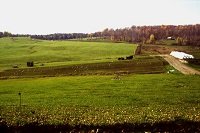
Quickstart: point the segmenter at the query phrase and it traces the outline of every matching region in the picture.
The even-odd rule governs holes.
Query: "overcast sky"
[[[62,33],[70,33],[74,32],[89,33],[97,31],[101,31],[106,28],[119,28],[130,27],[133,25],[151,25],[172,24],[176,25],[181,24],[195,24],[200,23],[200,0],[0,0],[0,31],[8,31],[12,33],[29,34],[39,34]]]

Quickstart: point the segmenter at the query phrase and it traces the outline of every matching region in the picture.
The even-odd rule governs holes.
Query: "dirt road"
[[[179,71],[184,74],[196,74],[200,75],[200,72],[182,63],[182,62],[175,58],[169,55],[159,55],[161,56],[172,66]]]

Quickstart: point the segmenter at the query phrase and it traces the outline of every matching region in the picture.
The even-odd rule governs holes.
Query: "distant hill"
[[[121,43],[97,42],[91,42],[69,41],[53,41],[33,39],[29,37],[5,37],[0,39],[0,69],[11,69],[13,65],[17,65],[22,68],[26,66],[27,61],[34,61],[36,66],[54,66],[65,65],[78,64],[93,63],[100,62],[115,61],[118,57],[132,55],[136,49],[137,45],[126,45],[125,43]]]

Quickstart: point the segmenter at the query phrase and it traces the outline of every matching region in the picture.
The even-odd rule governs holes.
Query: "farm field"
[[[2,0],[0,3],[0,62],[0,133],[200,133],[200,19],[199,15],[200,11],[200,0],[177,0],[173,1],[161,0],[163,1],[154,0],[150,1],[146,0],[84,0],[52,0],[48,1],[31,0],[27,1],[23,0]]]
[[[168,55],[172,52],[170,51],[179,51],[184,52],[190,54],[194,56],[194,58],[199,59],[200,59],[200,47],[190,46],[182,46],[166,45],[152,45],[146,44],[142,46],[141,54],[144,55],[159,55],[163,56]],[[184,64],[189,65],[187,66],[191,67],[199,71],[200,70],[200,66],[198,65],[191,64],[187,63]]]
[[[108,75],[119,74],[117,75],[125,74],[129,74],[134,73],[138,74],[138,73],[142,74],[155,73],[163,73],[167,72],[169,64],[161,57],[137,57],[133,60],[129,60],[119,61],[100,63],[80,64],[76,65],[64,66],[41,67],[14,69],[6,70],[2,72],[0,72],[0,79],[16,78],[33,77],[31,78],[35,77],[64,76],[68,76],[89,75]]]
[[[0,95],[1,99],[0,101],[1,111],[0,109],[1,122],[5,122],[9,125],[16,125],[20,124],[22,125],[35,122],[42,125],[45,124],[66,124],[75,125],[80,124],[91,125],[104,125],[120,123],[144,123],[146,122],[151,123],[163,121],[172,121],[176,119],[180,119],[196,121],[200,121],[200,95],[199,84],[200,76],[187,76],[180,74],[147,74],[143,75],[127,75],[116,78],[115,76],[78,76],[26,79],[22,79],[0,80]],[[22,105],[20,110],[19,108],[19,92],[21,92],[22,100]]]
[[[200,75],[182,75],[176,70],[172,73],[166,74],[173,69],[162,57],[156,56],[156,54],[167,54],[171,49],[186,50],[193,53],[197,56],[199,55],[198,48],[173,46],[151,45],[153,46],[144,45],[142,55],[134,56],[133,60],[116,60],[120,57],[125,57],[134,54],[137,45],[133,44],[104,42],[52,41],[36,40],[28,38],[0,38],[0,127],[6,126],[17,127],[31,125],[35,128],[35,126],[58,126],[70,127],[67,131],[76,126],[84,125],[89,127],[96,126],[104,127],[109,126],[119,127],[120,131],[127,123],[131,129],[138,125],[146,131],[155,131],[147,127],[148,124],[150,128],[152,124],[169,123],[178,122],[179,127],[178,131],[192,128],[183,125],[191,121],[190,125],[199,124],[200,120],[200,92],[199,85]],[[34,61],[35,65],[33,68],[26,68],[26,61]],[[200,126],[194,126],[195,130],[200,131]],[[11,68],[16,64],[20,68]],[[21,92],[21,104],[19,94]],[[173,130],[161,130],[164,131],[174,131]]]
[[[119,57],[133,55],[137,45],[128,45],[124,43],[120,43],[114,44],[116,43],[102,42],[89,42],[67,41],[54,41],[36,40],[29,38],[25,38],[22,37],[18,38],[0,38],[0,71],[8,69],[12,69],[13,65],[18,65],[19,68],[25,68],[27,61],[34,61],[36,67],[47,66],[54,66],[69,65],[80,64],[93,63],[104,62],[115,61]]]
[[[199,53],[200,55],[200,47],[190,46],[182,46],[166,45],[156,45],[144,44],[146,45],[142,45],[142,54],[147,55],[162,54],[170,54],[171,51],[179,51],[186,52],[186,53],[194,55],[197,59],[198,58],[200,57]]]
[[[0,38],[1,55],[2,55],[0,59],[2,72],[1,70],[0,75],[1,79],[13,78],[36,77],[60,76],[93,75],[102,75],[123,74],[138,73],[142,74],[151,73],[164,73],[167,71],[166,67],[168,64],[165,60],[160,57],[138,56],[134,57],[134,60],[130,60],[118,61],[117,59],[120,57],[124,57],[134,54],[137,45],[120,43],[96,42],[89,42],[67,41],[52,41],[32,40],[29,38]],[[34,68],[26,68],[26,62],[30,60],[35,62]],[[12,65],[16,65],[20,68],[12,68]]]

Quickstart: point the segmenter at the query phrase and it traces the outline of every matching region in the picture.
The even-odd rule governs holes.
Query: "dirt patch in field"
[[[67,133],[65,132],[75,133],[79,132],[92,133],[113,133],[132,132],[189,132],[200,132],[200,122],[187,121],[183,120],[176,120],[174,121],[162,122],[151,124],[152,123],[133,124],[129,123],[110,125],[101,126],[87,125],[78,125],[74,126],[66,125],[39,125],[36,123],[31,124],[22,126],[14,126],[9,127],[5,125],[0,125],[0,131],[3,132],[18,132],[23,133],[30,132],[28,133],[42,132],[46,132],[50,133],[55,132]]]
[[[165,72],[165,68],[164,66],[168,64],[164,59],[153,57],[155,58],[141,59],[139,60],[121,61],[112,62],[102,63],[85,64],[69,66],[47,67],[30,68],[20,69],[16,69],[6,70],[2,72],[0,72],[0,79],[12,78],[27,77],[48,76],[60,76],[67,75],[65,76],[84,75],[108,75],[119,74],[140,73],[144,74],[147,73],[161,73]]]
[[[172,50],[173,51],[180,51],[188,53],[198,52],[200,49],[200,47],[196,47],[180,46],[175,46],[159,45],[153,45],[150,44],[146,45],[142,45],[142,48],[141,53],[144,54],[170,54]]]
[[[144,51],[148,51],[153,53],[164,54],[168,54],[172,51],[174,50],[169,48],[158,46],[144,46],[142,48]]]

